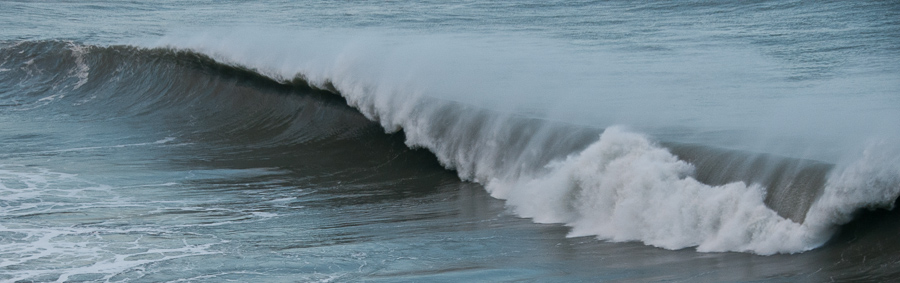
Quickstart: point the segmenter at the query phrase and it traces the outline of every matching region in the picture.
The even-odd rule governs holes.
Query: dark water
[[[892,209],[900,190],[900,92],[898,6],[891,3],[655,3],[319,3],[32,3],[2,2],[0,48],[0,280],[17,282],[344,281],[888,281],[897,279],[899,216]]]

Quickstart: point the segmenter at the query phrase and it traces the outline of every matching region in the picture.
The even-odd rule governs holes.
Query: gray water
[[[632,2],[207,2],[146,3],[98,2],[0,2],[0,246],[0,280],[14,282],[129,282],[562,281],[896,281],[898,217],[891,209],[900,190],[900,5],[889,2],[636,3]]]

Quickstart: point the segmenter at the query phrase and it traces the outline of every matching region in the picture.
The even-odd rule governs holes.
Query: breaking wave
[[[211,43],[204,40],[185,42],[174,40],[155,44],[160,47],[96,46],[54,41],[4,43],[0,53],[0,100],[8,111],[60,107],[75,108],[98,117],[154,117],[166,121],[168,113],[189,108],[194,120],[208,125],[209,131],[225,131],[243,142],[256,145],[328,143],[340,158],[354,159],[361,149],[340,148],[342,139],[386,139],[387,134],[372,132],[373,124],[357,115],[357,111],[389,133],[403,133],[407,147],[429,149],[446,169],[455,170],[461,179],[482,184],[495,198],[505,199],[512,212],[540,223],[561,223],[571,227],[570,236],[592,236],[609,241],[636,241],[668,249],[693,247],[702,252],[738,251],[761,254],[794,253],[813,249],[827,242],[839,226],[848,223],[860,209],[891,208],[900,193],[900,153],[890,140],[876,140],[857,153],[848,153],[847,161],[833,162],[721,148],[701,143],[659,139],[627,126],[605,125],[594,126],[549,119],[494,103],[476,104],[472,97],[429,95],[432,88],[415,81],[415,70],[406,70],[383,59],[358,57],[347,49],[296,50],[304,56],[283,59],[277,51]],[[287,106],[243,94],[242,89],[267,88],[305,97],[302,105]],[[277,130],[277,134],[261,135],[263,129]]]

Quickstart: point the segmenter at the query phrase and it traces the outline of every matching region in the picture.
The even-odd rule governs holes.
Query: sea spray
[[[900,151],[885,140],[871,141],[860,154],[833,171],[825,186],[823,194],[813,205],[807,215],[805,222],[814,225],[827,226],[822,228],[845,224],[851,221],[856,212],[861,209],[870,209],[883,208],[892,209],[895,202],[900,194]]]

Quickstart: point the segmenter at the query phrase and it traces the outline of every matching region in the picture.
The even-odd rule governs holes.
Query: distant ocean
[[[900,194],[900,4],[892,1],[399,1],[265,1],[57,2],[3,1],[0,10],[0,282],[446,282],[757,281],[800,282],[900,280],[900,212],[892,210]]]

